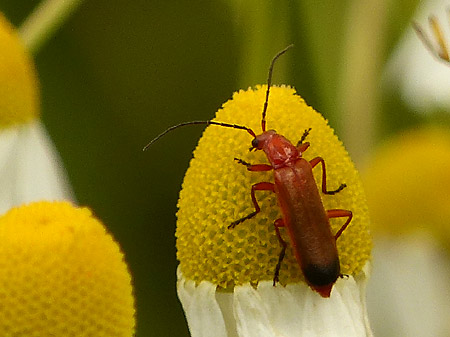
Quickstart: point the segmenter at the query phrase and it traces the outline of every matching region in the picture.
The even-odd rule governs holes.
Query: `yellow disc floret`
[[[104,226],[97,220],[88,208],[77,208],[66,202],[38,202],[13,209],[0,218],[0,336],[30,337],[35,336],[83,336],[128,337],[134,334],[134,302],[132,293],[131,278],[118,245],[106,231]]]
[[[273,182],[272,172],[248,172],[245,167],[234,161],[235,156],[253,164],[269,162],[262,151],[248,152],[252,138],[246,131],[215,126],[209,126],[205,131],[195,151],[184,180],[178,206],[177,245],[181,271],[186,278],[199,282],[205,280],[227,289],[248,282],[255,284],[262,280],[272,280],[281,248],[272,223],[281,216],[275,193],[257,192],[257,198],[262,210],[255,217],[238,225],[233,229],[226,229],[233,221],[241,218],[254,210],[250,195],[251,185],[263,181]],[[323,117],[304,102],[291,87],[271,87],[267,119],[267,128],[275,130],[295,144],[299,141],[305,129],[312,128],[307,140],[312,145],[303,155],[308,160],[318,156],[324,157],[327,167],[327,183],[330,189],[337,188],[342,182],[348,186],[336,195],[322,195],[325,209],[349,209],[355,214],[349,226],[337,241],[342,273],[354,275],[360,272],[370,256],[371,242],[368,227],[369,221],[366,203],[359,176],[345,149]],[[259,86],[254,90],[240,91],[218,111],[215,120],[247,126],[259,134],[261,129],[261,114],[267,86]],[[285,284],[304,280],[290,247],[280,269],[280,283]],[[330,219],[333,234],[341,227],[346,219]],[[316,182],[320,183],[322,170],[318,167],[313,170]],[[284,240],[290,242],[285,230],[281,229]]]
[[[448,220],[450,216],[450,199],[448,195],[450,188],[450,131],[446,128],[434,126],[406,131],[391,139],[381,146],[368,166],[364,176],[364,180],[367,190],[368,201],[371,208],[375,233],[395,235],[402,235],[416,231],[427,231],[432,233],[448,247],[450,246],[450,228]]]
[[[39,113],[38,83],[36,73],[33,62],[23,46],[16,32],[10,23],[6,19],[0,12],[0,112],[0,129],[15,124],[25,123],[37,117]]]

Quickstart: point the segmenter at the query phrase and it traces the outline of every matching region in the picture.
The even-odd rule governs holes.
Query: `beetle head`
[[[250,150],[263,150],[265,146],[269,143],[274,135],[276,135],[276,131],[274,130],[268,130],[259,135],[255,136],[255,137],[252,141]]]

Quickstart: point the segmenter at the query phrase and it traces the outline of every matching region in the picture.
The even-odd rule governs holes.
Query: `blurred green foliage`
[[[167,127],[181,121],[211,119],[218,108],[238,89],[266,82],[268,64],[275,53],[291,42],[297,46],[280,64],[274,74],[275,83],[285,82],[294,86],[307,102],[330,119],[331,126],[342,123],[336,104],[342,55],[349,24],[352,30],[359,30],[348,22],[348,12],[354,1],[249,1],[245,3],[238,1],[92,1],[86,1],[35,57],[41,83],[43,120],[62,158],[80,204],[90,206],[111,230],[124,249],[134,279],[137,302],[138,324],[137,336],[189,336],[181,306],[176,298],[175,217],[178,192],[193,149],[202,131],[202,127],[182,129],[162,140],[145,153],[141,149],[151,138]],[[407,28],[417,0],[402,0],[390,5],[380,65],[384,63],[403,30]],[[380,134],[394,132],[415,120],[410,110],[399,100],[396,91],[383,96]],[[15,25],[20,25],[39,1],[3,0],[0,8]]]

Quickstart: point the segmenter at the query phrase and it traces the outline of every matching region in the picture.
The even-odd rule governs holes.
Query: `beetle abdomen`
[[[335,259],[332,263],[319,265],[317,264],[308,264],[302,268],[305,278],[310,285],[315,286],[323,286],[334,283],[340,274],[340,266],[339,259]]]
[[[278,200],[282,213],[284,222],[288,232],[295,256],[309,285],[323,297],[329,297],[333,285],[340,274],[340,264],[334,236],[331,231],[327,214],[324,208],[312,171],[311,163],[300,157],[292,166],[288,166],[274,170],[274,178]]]

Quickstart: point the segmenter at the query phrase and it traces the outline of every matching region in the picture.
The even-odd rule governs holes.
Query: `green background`
[[[61,156],[79,203],[91,207],[121,244],[133,275],[137,302],[137,336],[189,336],[183,312],[176,295],[175,217],[178,192],[193,149],[202,131],[202,127],[185,128],[161,140],[145,153],[140,150],[149,140],[167,127],[182,121],[211,119],[218,108],[238,89],[266,82],[268,65],[272,56],[291,42],[296,46],[280,63],[274,74],[274,82],[294,85],[308,103],[324,114],[341,136],[344,122],[334,107],[342,49],[345,45],[347,18],[352,1],[249,1],[239,5],[239,1],[148,1],[86,0],[35,56],[41,84],[42,118]],[[378,139],[418,120],[398,98],[398,93],[390,92],[383,96],[382,106],[390,106],[381,111]],[[416,1],[396,1],[389,14],[380,65],[385,62],[400,34],[407,28]],[[39,1],[2,0],[0,9],[18,27]],[[395,107],[396,114],[389,113]]]

